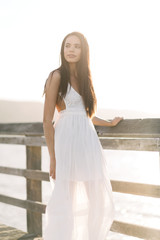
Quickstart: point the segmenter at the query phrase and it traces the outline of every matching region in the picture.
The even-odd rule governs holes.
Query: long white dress
[[[68,83],[67,93],[64,99],[66,109],[59,112],[58,117],[54,124],[55,132],[55,144],[56,170],[56,180],[50,179],[53,189],[49,200],[46,207],[45,220],[45,228],[43,236],[44,240],[105,240],[114,218],[114,207],[112,195],[112,189],[107,169],[107,163],[105,157],[104,152],[91,119],[87,116],[81,95]]]

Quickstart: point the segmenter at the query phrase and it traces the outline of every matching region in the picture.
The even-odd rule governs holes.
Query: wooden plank
[[[127,235],[137,237],[142,239],[151,240],[159,240],[160,238],[160,229],[155,229],[147,227],[137,225],[123,222],[117,221],[115,220],[112,225],[111,227],[111,231]]]
[[[115,127],[109,127],[95,126],[97,133],[98,131],[99,136],[107,136],[111,135],[112,136],[116,136],[120,137],[120,136],[145,137],[149,138],[148,137],[154,138],[155,137],[160,137],[160,118],[152,118],[154,119],[148,118],[150,119],[126,119],[122,121]]]
[[[0,202],[11,205],[23,208],[28,210],[32,209],[32,211],[39,213],[45,213],[45,211],[46,205],[41,203],[42,202],[28,200],[24,200],[12,197],[11,197],[4,195],[0,194]]]
[[[40,170],[23,169],[7,167],[4,167],[0,166],[0,173],[12,175],[18,176],[22,176],[29,179],[37,180],[41,181],[41,180],[45,181],[49,181],[49,173],[47,172],[43,172]]]
[[[104,149],[121,150],[128,150],[145,151],[160,151],[160,147],[159,145],[160,139],[158,138],[153,138],[155,139],[149,138],[141,138],[143,139],[135,138],[111,138],[99,137],[101,143]]]
[[[20,169],[16,168],[6,167],[0,166],[0,173],[11,175],[20,176],[24,176],[25,175],[25,171],[27,170],[23,169]]]
[[[153,197],[160,198],[160,186],[158,185],[145,184],[129,182],[115,180],[111,180],[112,188],[114,192],[117,192],[131,194],[143,196]],[[47,172],[42,172],[39,170],[33,170],[27,169],[29,170],[21,169],[6,167],[0,167],[0,173],[8,174],[25,177],[29,179],[44,181],[49,181],[49,173]]]
[[[27,136],[29,137],[23,136],[0,136],[0,143],[5,144],[15,144],[19,145],[36,146],[46,146],[46,142],[44,137],[42,136],[29,136],[31,137]]]
[[[18,122],[20,123],[0,123],[0,134],[15,135],[32,135],[32,136],[36,135],[36,136],[40,135],[44,135],[43,130],[43,123],[41,122],[28,122],[24,123]]]
[[[159,138],[160,136],[160,118],[152,118],[154,119],[148,118],[150,119],[126,119],[121,122],[115,127],[111,127],[95,126],[96,130],[100,137],[101,136],[116,136],[120,137],[121,136],[144,137]],[[32,122],[34,123],[28,122],[30,123],[0,123],[0,134],[15,135],[34,135],[38,136],[40,135],[44,135],[43,130],[43,123],[41,122]]]
[[[141,138],[139,139],[144,138],[160,138],[160,134],[159,133],[155,134],[157,133],[151,134],[151,133],[149,134],[145,133],[147,134],[143,133],[142,134],[140,133],[134,133],[136,134],[132,133],[113,133],[111,132],[109,133],[104,130],[103,132],[103,129],[100,133],[98,130],[95,131],[97,131],[97,135],[100,137],[106,137],[121,138]],[[99,128],[99,126],[95,126],[95,129],[97,129]],[[102,128],[104,128],[103,126]]]
[[[123,150],[127,150],[146,151],[160,151],[160,138],[128,138],[114,137],[116,138],[110,137],[99,137],[101,143],[104,149]],[[0,143],[7,144],[17,144],[31,146],[46,146],[46,142],[44,137],[38,137],[34,136],[34,137],[22,137],[16,136],[18,137],[5,136],[7,137],[0,136]]]
[[[45,181],[50,181],[49,177],[49,173],[47,172],[43,172],[39,170],[31,170],[29,169],[25,171],[25,177],[29,179],[32,179],[42,181],[42,180]]]
[[[42,238],[39,238],[41,237],[37,235],[33,233],[34,234],[29,234],[23,231],[10,226],[8,226],[4,224],[0,224],[0,239],[7,240],[33,240],[37,239],[42,240]]]
[[[35,147],[30,146],[26,146],[26,155],[27,163],[26,161],[27,169],[41,170],[41,147],[33,146]],[[41,213],[33,212],[31,207],[30,210],[27,210],[27,231],[28,233],[32,233],[33,232],[37,234],[42,235],[42,217]],[[41,202],[42,200],[42,194],[41,181],[31,179],[27,179],[26,183],[27,195],[27,200],[37,201]]]
[[[111,183],[113,191],[116,192],[131,194],[143,196],[153,197],[158,198],[160,198],[160,185],[143,184],[139,183],[126,182],[122,181],[111,180]]]

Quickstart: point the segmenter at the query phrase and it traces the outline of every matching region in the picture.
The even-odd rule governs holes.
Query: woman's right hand
[[[51,160],[50,161],[50,170],[49,174],[54,180],[56,177],[56,161],[54,160],[55,161]]]
[[[111,123],[113,127],[117,125],[119,122],[123,120],[123,117],[115,117],[112,121]]]

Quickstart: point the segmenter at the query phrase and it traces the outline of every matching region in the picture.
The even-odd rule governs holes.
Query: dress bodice
[[[82,96],[69,84],[68,84],[66,96],[63,98],[66,106],[66,109],[64,110],[75,111],[83,111],[84,113],[85,109]]]

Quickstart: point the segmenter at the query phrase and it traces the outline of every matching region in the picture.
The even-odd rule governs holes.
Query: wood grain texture
[[[5,225],[0,223],[0,239],[3,240],[42,240],[42,238],[39,238],[41,237],[33,233],[31,234],[29,234],[25,232],[10,226]]]
[[[99,136],[128,136],[137,137],[135,136],[144,137],[149,137],[153,138],[156,137],[160,137],[160,118],[150,118],[148,119],[126,119],[122,121],[115,127],[111,127],[95,126],[95,128]],[[43,128],[43,123],[41,122],[31,122],[27,123],[0,123],[0,134],[6,135],[23,135],[42,136],[44,135]]]
[[[147,240],[159,240],[160,238],[160,229],[155,229],[147,227],[137,225],[123,222],[118,221],[114,221],[111,227],[111,231],[116,232],[130,236],[132,236]]]
[[[113,192],[118,192],[123,193],[136,195],[143,196],[151,197],[160,198],[160,185],[155,185],[147,184],[137,183],[121,181],[111,180],[111,181]]]
[[[105,127],[95,126],[96,129],[99,136],[110,136],[115,137],[113,136],[122,137],[136,137],[159,138],[160,136],[160,120],[159,118],[157,119],[127,119],[122,121],[115,127]]]
[[[0,202],[23,208],[27,210],[31,210],[32,208],[32,212],[39,213],[45,213],[45,211],[46,205],[42,203],[37,201],[25,200],[20,199],[0,194]]]
[[[27,169],[36,170],[41,170],[41,147],[33,146],[26,146],[26,160],[27,158],[26,165]],[[27,209],[27,231],[28,233],[32,233],[33,232],[37,234],[42,235],[42,214],[34,211],[33,211],[31,207],[28,211]],[[26,179],[26,180],[27,200],[36,201],[42,202],[42,192],[41,181],[37,180],[30,179]]]
[[[0,166],[0,173],[7,174],[11,175],[20,176],[30,179],[42,181],[42,180],[45,181],[49,181],[49,174],[48,172],[44,172],[40,170],[24,169],[15,168],[7,167]]]
[[[18,145],[35,146],[46,146],[46,144],[45,137],[37,136],[4,136],[0,135],[0,143],[5,144],[14,144]]]

